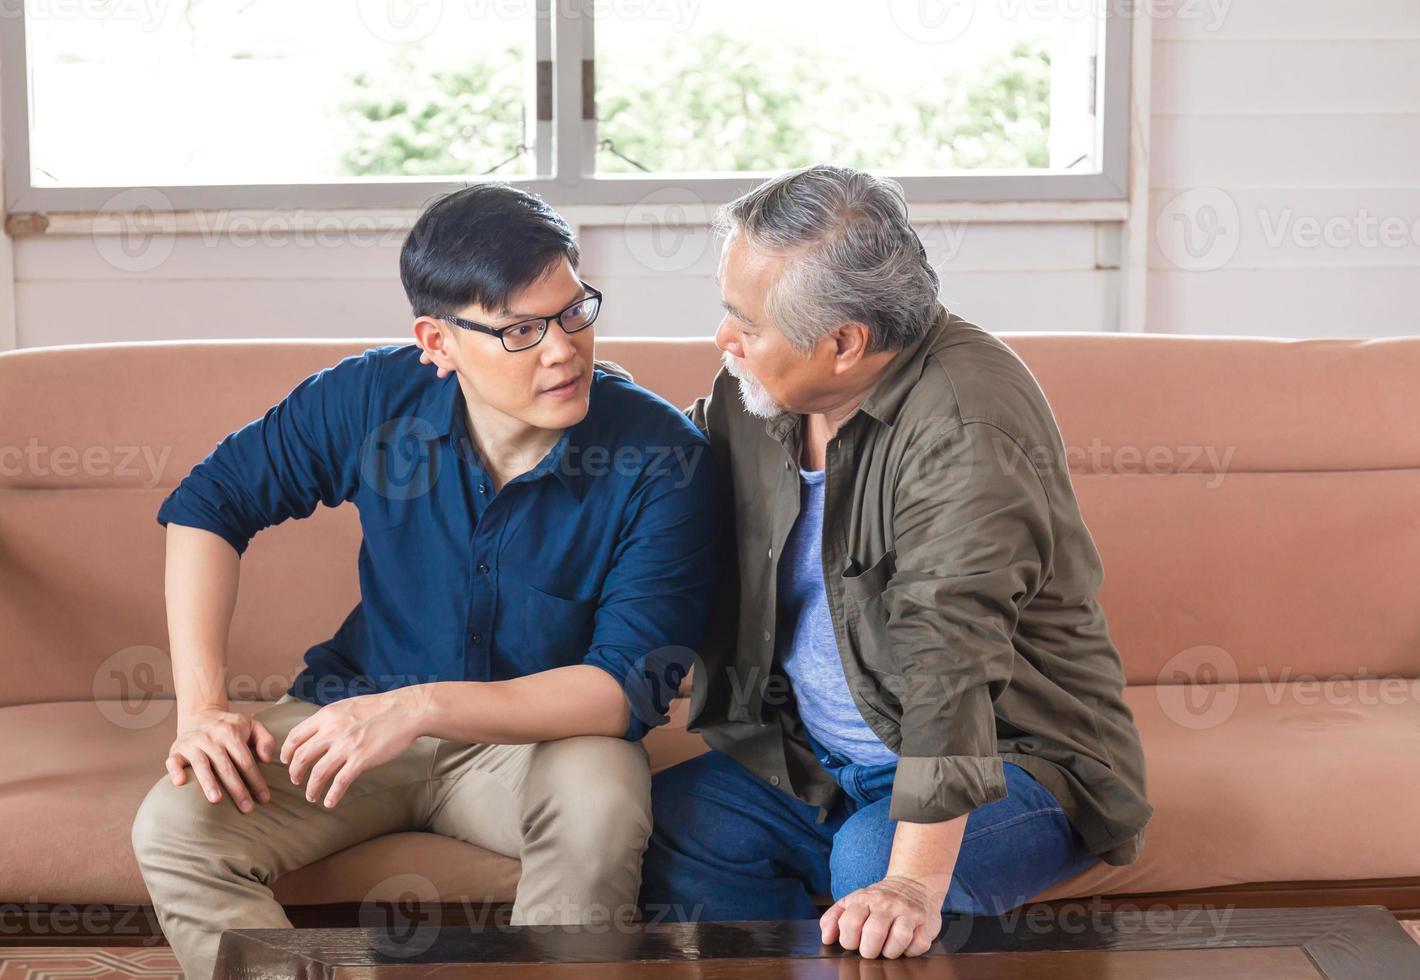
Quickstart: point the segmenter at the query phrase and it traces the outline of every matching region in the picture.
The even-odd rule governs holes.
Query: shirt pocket
[[[866,666],[879,674],[898,674],[899,670],[893,657],[888,625],[887,607],[883,595],[895,572],[896,550],[889,550],[864,570],[855,574],[846,571],[839,576],[844,595],[844,611],[845,625],[850,642]]]
[[[582,663],[589,651],[599,602],[597,597],[582,599],[557,595],[529,583],[521,583],[511,599],[520,606],[520,633],[513,642],[518,646],[519,659],[530,661],[529,666],[547,668]]]

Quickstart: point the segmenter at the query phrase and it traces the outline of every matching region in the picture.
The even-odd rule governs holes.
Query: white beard
[[[767,392],[757,378],[742,365],[740,359],[727,352],[722,352],[722,361],[727,371],[737,380],[741,401],[746,411],[753,416],[765,419],[772,418],[786,411]]]

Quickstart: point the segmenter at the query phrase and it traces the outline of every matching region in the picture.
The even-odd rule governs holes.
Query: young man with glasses
[[[414,829],[442,833],[522,860],[514,923],[602,923],[634,915],[641,859],[650,829],[649,771],[640,738],[658,723],[702,636],[716,570],[716,514],[708,442],[676,408],[594,361],[593,329],[602,295],[577,277],[578,250],[569,227],[536,196],[502,185],[480,185],[449,194],[426,209],[403,246],[400,275],[413,309],[415,345],[376,347],[308,377],[265,415],[226,437],[163,502],[157,520],[168,528],[167,599],[179,725],[165,768],[134,820],[133,845],[165,932],[189,977],[209,977],[223,929],[290,926],[268,885],[283,874],[375,836]],[[230,706],[224,685],[225,643],[238,583],[239,557],[258,530],[348,500],[358,507],[365,538],[359,556],[360,600],[331,639],[308,650],[305,668],[280,700],[249,717]]]

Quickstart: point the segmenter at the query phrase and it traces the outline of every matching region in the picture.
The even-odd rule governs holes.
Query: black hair
[[[580,260],[575,236],[566,222],[537,195],[503,183],[480,183],[440,196],[424,210],[404,242],[400,257],[401,280],[415,316],[448,314],[474,303],[487,310],[506,310],[513,295],[540,279],[559,259],[566,258],[575,270]]]

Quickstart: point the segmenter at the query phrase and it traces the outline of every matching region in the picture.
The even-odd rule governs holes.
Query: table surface
[[[1299,909],[1166,909],[1162,907],[1100,911],[1084,904],[1038,907],[994,917],[950,920],[928,955],[910,960],[870,960],[820,943],[816,921],[663,923],[626,928],[522,927],[488,924],[386,928],[231,930],[222,936],[217,975],[231,977],[423,978],[468,975],[467,964],[478,964],[478,977],[645,978],[724,980],[753,977],[814,978],[1018,978],[1169,978],[1339,980],[1420,977],[1420,948],[1385,909],[1374,907]]]

